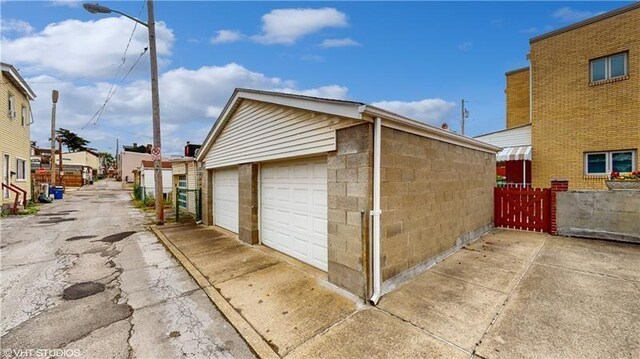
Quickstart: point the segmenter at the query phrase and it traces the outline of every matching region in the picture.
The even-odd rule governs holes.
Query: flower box
[[[627,190],[640,190],[640,180],[605,180],[605,183],[608,188],[612,190],[618,190],[622,189]]]

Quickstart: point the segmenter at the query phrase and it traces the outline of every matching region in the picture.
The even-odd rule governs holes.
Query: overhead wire
[[[108,103],[113,96],[117,91],[118,88],[124,81],[132,71],[133,69],[138,63],[141,58],[148,49],[146,46],[142,52],[118,84],[112,83],[108,92],[105,100],[101,107],[97,110],[94,114],[81,128],[81,130],[86,128],[91,123],[97,124]],[[122,55],[121,61],[119,65],[113,78],[117,78],[123,66],[127,60],[127,54],[129,49],[136,30],[139,22],[135,22],[129,38]],[[145,1],[142,1],[142,5],[138,11],[137,18],[139,18],[145,5]]]

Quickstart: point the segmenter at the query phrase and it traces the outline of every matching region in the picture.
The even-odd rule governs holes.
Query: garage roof
[[[202,161],[213,144],[217,136],[242,100],[246,99],[296,108],[319,113],[324,113],[346,118],[368,121],[376,117],[381,118],[384,126],[453,144],[486,152],[497,153],[500,148],[474,139],[408,118],[384,109],[365,104],[361,102],[323,98],[294,94],[249,89],[237,88],[224,108],[205,140],[202,148],[196,157],[196,161]]]

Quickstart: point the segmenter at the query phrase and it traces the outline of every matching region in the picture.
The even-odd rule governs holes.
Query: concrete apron
[[[178,225],[152,229],[206,292],[214,303],[260,357],[308,358],[313,357],[415,357],[468,358],[476,354],[486,357],[588,357],[596,353],[603,355],[618,353],[634,355],[640,353],[640,342],[628,334],[640,332],[640,306],[636,299],[640,294],[640,246],[553,237],[538,233],[504,230],[494,230],[383,297],[377,308],[362,304],[360,300],[326,282],[316,273],[259,247],[244,244],[228,233],[211,227]],[[581,321],[588,326],[576,332],[576,327]]]

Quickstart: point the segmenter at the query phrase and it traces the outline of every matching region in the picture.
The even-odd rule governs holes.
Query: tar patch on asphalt
[[[97,237],[97,235],[84,235],[82,236],[74,236],[66,239],[66,241],[73,241],[85,239],[89,239]]]
[[[56,217],[52,217],[52,218],[38,222],[40,224],[55,224],[63,222],[73,221],[77,219],[75,218],[66,218]]]
[[[110,235],[105,237],[98,241],[109,243],[114,243],[122,240],[136,233],[135,231],[124,231],[126,232],[121,232],[116,234]]]
[[[101,292],[105,290],[105,285],[101,283],[91,282],[80,282],[72,285],[64,289],[62,298],[66,300],[75,300],[90,296]]]

